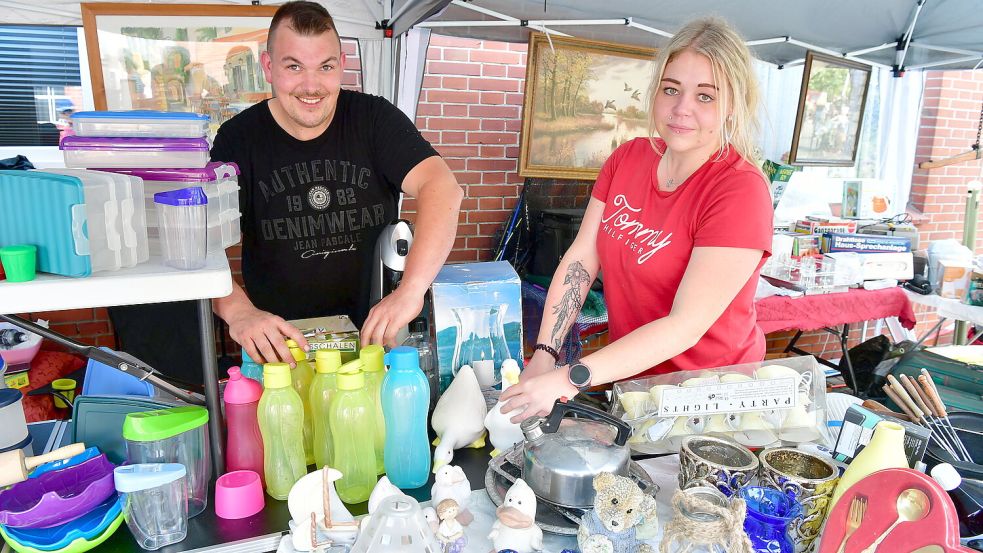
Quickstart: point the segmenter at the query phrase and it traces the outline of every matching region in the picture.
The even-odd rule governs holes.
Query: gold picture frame
[[[606,158],[622,143],[638,136],[646,136],[648,132],[648,105],[646,95],[654,70],[655,49],[563,37],[548,37],[541,33],[532,33],[529,40],[523,107],[519,159],[519,174],[524,177],[540,177],[585,180],[595,180]]]
[[[195,112],[210,115],[210,136],[224,122],[246,107],[272,96],[272,91],[262,72],[259,56],[266,47],[268,28],[277,6],[179,4],[103,3],[81,3],[81,9],[95,106],[97,110],[121,110],[142,109]]]
[[[827,166],[853,166],[856,160],[871,72],[870,66],[841,58],[809,51],[806,56],[792,143],[788,161],[790,165]]]

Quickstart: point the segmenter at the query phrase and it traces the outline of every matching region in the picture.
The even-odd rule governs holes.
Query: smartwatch
[[[591,387],[592,372],[589,367],[578,360],[570,364],[568,371],[568,381],[580,391],[584,391]]]

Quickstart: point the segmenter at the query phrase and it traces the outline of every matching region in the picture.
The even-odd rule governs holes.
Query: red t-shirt
[[[644,137],[622,144],[607,160],[596,181],[591,195],[606,204],[598,231],[597,246],[604,283],[604,294],[609,314],[609,332],[612,341],[670,313],[676,293],[694,247],[729,247],[759,249],[765,252],[754,273],[720,317],[692,348],[646,371],[644,375],[710,368],[762,360],[765,352],[764,334],[756,323],[754,296],[759,272],[771,249],[773,213],[769,188],[761,173],[734,150],[723,160],[706,162],[672,193],[659,191],[654,177],[661,157]]]

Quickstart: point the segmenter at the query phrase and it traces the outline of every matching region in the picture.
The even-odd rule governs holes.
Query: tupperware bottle
[[[296,363],[296,367],[291,370],[292,380],[292,386],[302,400],[304,408],[303,440],[306,466],[314,463],[313,446],[313,435],[312,416],[310,402],[310,386],[315,372],[307,359],[306,353],[294,340],[286,340],[287,345]]]
[[[315,352],[315,375],[311,385],[310,394],[310,399],[314,437],[313,441],[315,464],[319,469],[325,466],[332,466],[332,452],[333,446],[329,423],[330,403],[336,392],[336,373],[341,364],[341,351],[330,349],[322,349]]]
[[[258,404],[263,392],[262,386],[254,380],[244,377],[238,367],[233,367],[228,370],[229,378],[224,391],[225,413],[227,433],[226,464],[226,471],[249,470],[257,473],[263,479],[263,444],[257,416]]]
[[[339,497],[346,503],[358,503],[367,500],[376,482],[376,466],[374,444],[372,440],[366,438],[372,436],[375,428],[375,412],[373,402],[367,390],[362,360],[354,360],[345,364],[338,370],[337,381],[338,391],[332,400],[329,418],[333,443],[334,468],[342,473],[342,478],[335,482],[335,487]]]
[[[241,353],[242,361],[240,367],[240,371],[243,376],[259,382],[261,385],[263,382],[263,366],[252,359],[248,354],[244,348],[242,348]]]
[[[431,461],[427,425],[430,391],[428,379],[419,366],[419,354],[416,348],[402,346],[392,349],[386,356],[386,361],[390,368],[384,379],[381,391],[382,406],[387,430],[384,461],[386,474],[393,484],[402,489],[418,488],[426,484],[430,473]]]
[[[382,381],[385,375],[384,358],[385,352],[381,345],[372,344],[364,347],[360,350],[359,357],[362,361],[365,374],[365,386],[374,404],[375,422],[374,439],[375,455],[377,464],[376,468],[377,474],[385,474],[384,453],[386,433],[386,423],[382,409],[381,398],[381,391]]]
[[[306,474],[306,469],[303,442],[303,432],[304,414],[303,403],[291,385],[291,368],[285,363],[269,363],[264,365],[264,390],[258,406],[258,415],[264,450],[264,473],[267,493],[272,497],[279,500],[285,500],[294,484]]]

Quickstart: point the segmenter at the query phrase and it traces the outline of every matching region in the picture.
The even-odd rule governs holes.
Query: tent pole
[[[900,43],[896,55],[896,63],[893,70],[896,77],[901,76],[905,70],[904,62],[906,58],[910,43],[916,23],[926,0],[918,0],[908,28],[906,32],[898,42],[904,41],[903,47]]]

